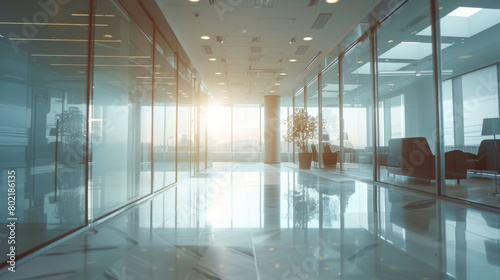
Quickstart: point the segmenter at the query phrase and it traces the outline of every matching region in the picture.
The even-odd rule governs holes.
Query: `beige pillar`
[[[274,95],[270,95],[268,96],[264,96],[264,108],[265,114],[264,121],[264,136],[265,156],[264,163],[269,164],[276,164],[280,163],[280,96]]]

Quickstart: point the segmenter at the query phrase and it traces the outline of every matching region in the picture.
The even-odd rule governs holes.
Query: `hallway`
[[[23,260],[16,265],[16,273],[10,273],[4,269],[0,275],[2,279],[278,279],[500,279],[500,215],[470,208],[399,188],[372,185],[335,175],[329,180],[282,165],[265,165],[261,163],[214,163],[213,167],[190,178],[117,216],[96,225],[84,232]]]

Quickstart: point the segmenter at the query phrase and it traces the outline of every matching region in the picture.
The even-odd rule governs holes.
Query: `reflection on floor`
[[[138,206],[30,259],[18,263],[15,274],[4,270],[0,274],[0,279],[500,279],[500,215],[481,211],[393,187],[388,188],[376,186],[330,174],[330,180],[281,165],[265,165],[257,163],[235,163],[231,164],[219,164]]]
[[[446,179],[446,195],[485,204],[497,206],[500,205],[500,196],[492,196],[488,194],[496,192],[496,184],[500,191],[500,175],[498,175],[495,183],[495,174],[475,172],[471,170],[467,172],[467,179],[461,179],[459,184],[456,179]],[[388,174],[387,170],[384,166],[380,166],[380,181],[389,184],[396,185],[431,193],[436,193],[436,180],[431,180],[421,179],[395,174]],[[346,174],[371,180],[373,177],[373,166],[369,164],[355,163],[344,163],[344,169]],[[339,164],[337,164],[337,169],[324,170],[338,174]]]

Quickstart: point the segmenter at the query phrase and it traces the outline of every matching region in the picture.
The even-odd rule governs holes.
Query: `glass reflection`
[[[14,244],[17,257],[38,246],[85,225],[86,143],[88,48],[88,32],[89,18],[72,16],[77,12],[88,12],[89,1],[78,1],[64,8],[55,0],[50,10],[43,10],[37,1],[3,1],[0,14],[0,174],[2,203],[0,209],[0,235],[2,239],[0,246],[2,266],[6,263],[10,247]],[[16,244],[6,242],[11,233],[6,225],[15,222]],[[13,182],[15,192],[9,191],[8,181]],[[49,24],[35,24],[36,20]],[[7,220],[14,217],[18,220]]]
[[[117,16],[103,19],[109,26],[105,29],[97,29],[95,37],[112,36],[115,41],[105,42],[95,41],[94,76],[94,86],[91,125],[92,154],[91,163],[91,179],[92,177],[90,216],[95,219],[151,192],[151,153],[152,97],[152,42],[132,20],[112,1],[100,1],[97,5],[97,14],[112,14]],[[118,48],[120,55],[116,55]]]

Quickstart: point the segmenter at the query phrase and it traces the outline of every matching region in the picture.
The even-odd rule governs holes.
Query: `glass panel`
[[[190,126],[190,98],[192,89],[191,84],[191,79],[190,74],[186,67],[180,63],[178,71],[179,76],[178,81],[178,124],[177,143],[178,147],[177,170],[178,181],[189,177],[190,149],[191,145]]]
[[[295,97],[295,106],[293,111],[298,108],[304,108],[304,92],[303,90],[296,96]],[[295,148],[295,163],[297,163],[299,162],[299,158],[298,154],[302,152],[300,148],[294,142]]]
[[[380,142],[378,160],[381,181],[402,186],[413,188],[429,192],[435,192],[435,153],[435,146],[436,110],[433,86],[432,55],[432,41],[430,36],[420,36],[421,32],[430,25],[430,11],[429,2],[421,1],[410,1],[387,21],[383,23],[378,31],[378,83],[379,141]],[[413,25],[415,18],[422,19]]]
[[[154,127],[153,131],[154,155],[154,191],[158,190],[171,184],[175,183],[176,168],[175,159],[176,151],[175,153],[176,139],[175,135],[176,127],[176,62],[174,53],[168,46],[161,36],[157,32],[157,45],[155,51],[155,58],[156,62],[154,91]]]
[[[343,107],[344,129],[344,155],[341,156],[344,164],[344,171],[348,173],[370,179],[373,179],[373,163],[372,116],[373,114],[371,80],[370,76],[371,70],[369,40],[367,39],[359,43],[348,52],[346,54],[343,59]]]
[[[0,210],[1,227],[0,259],[4,265],[12,245],[17,256],[65,233],[85,225],[85,177],[87,106],[88,17],[73,17],[72,13],[88,13],[89,1],[77,1],[63,8],[54,0],[52,5],[45,6],[45,2],[20,0],[16,1],[3,1],[0,13],[0,124],[0,195],[2,199]],[[9,228],[16,233],[15,244],[8,242]],[[15,223],[15,229],[6,226],[11,223]],[[35,21],[54,25],[33,24]]]
[[[321,137],[323,151],[325,146],[329,146],[331,152],[337,155],[326,154],[321,156],[324,168],[337,168],[339,159],[338,155],[340,147],[340,127],[339,104],[339,66],[337,61],[336,63],[323,73],[322,78],[323,83],[322,88],[322,100],[323,134]]]
[[[234,162],[259,162],[260,160],[261,149],[260,136],[260,106],[258,105],[250,106],[252,105],[233,105],[233,141],[232,145],[233,159]]]
[[[444,46],[448,46],[442,50],[443,94],[443,118],[445,134],[445,171],[447,179],[463,179],[459,180],[446,180],[445,194],[487,204],[499,205],[498,198],[488,194],[498,194],[498,175],[500,163],[499,150],[500,140],[495,140],[500,131],[499,107],[499,78],[500,57],[498,52],[500,25],[500,1],[472,1],[468,3],[463,3],[459,1],[442,0],[440,4],[441,41]]]
[[[98,21],[109,25],[105,27],[96,27],[96,38],[112,38],[104,41],[96,41],[95,45],[94,72],[94,93],[91,124],[92,156],[91,177],[92,181],[91,198],[91,217],[95,219],[130,202],[138,199],[151,192],[151,178],[150,173],[151,159],[152,79],[152,42],[124,12],[114,1],[98,1],[96,9],[97,14],[115,15],[112,17],[104,17]]]
[[[307,110],[308,114],[314,117],[318,120],[318,111],[319,107],[318,100],[318,80],[316,77],[313,82],[307,87]],[[319,165],[318,152],[319,148],[318,135],[316,135],[316,139],[313,140],[309,140],[309,144],[308,147],[309,151],[307,152],[313,153],[313,159],[312,166],[318,167]],[[316,152],[314,155],[311,144],[315,146]],[[319,132],[319,127],[318,130]]]

